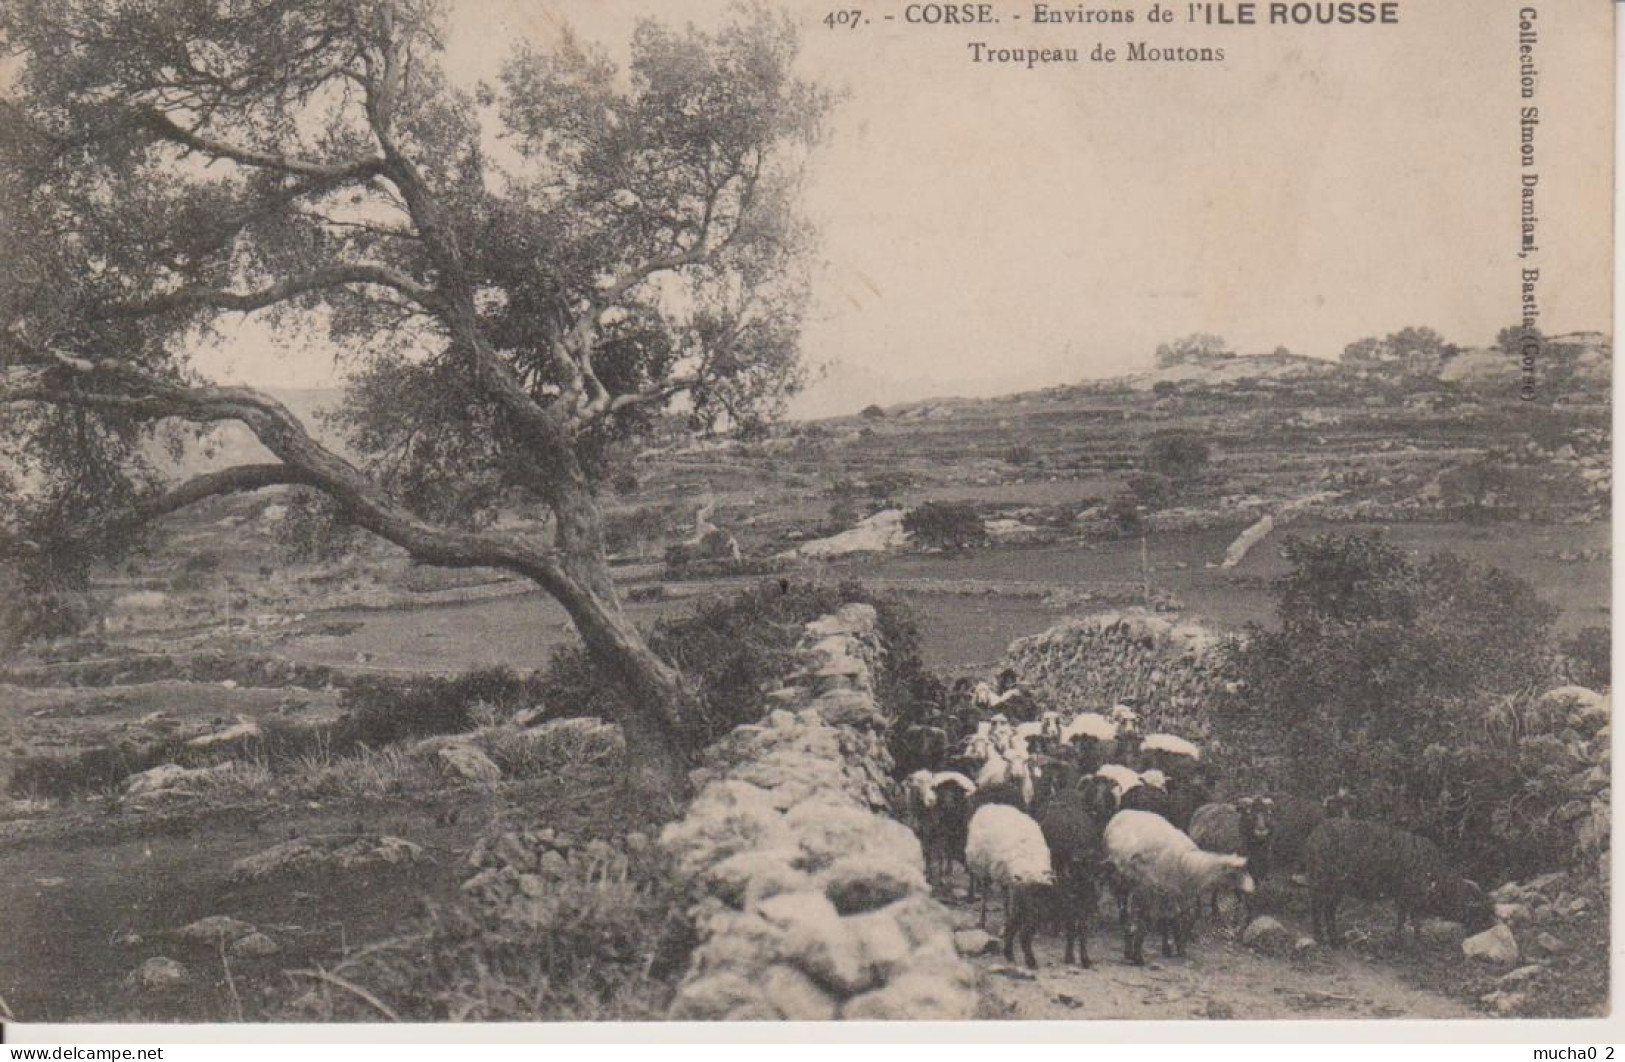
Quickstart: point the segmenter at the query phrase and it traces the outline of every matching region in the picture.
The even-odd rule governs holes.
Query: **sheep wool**
[[[1101,767],[1096,771],[1096,775],[1111,780],[1117,787],[1119,796],[1131,789],[1142,784],[1142,779],[1139,773],[1122,765],[1114,764],[1108,764]]]
[[[1117,813],[1106,827],[1105,836],[1108,858],[1115,868],[1136,886],[1161,896],[1194,901],[1228,872],[1242,870],[1247,862],[1243,856],[1202,851],[1190,837],[1153,812],[1126,810]],[[1240,887],[1245,892],[1252,891],[1251,879],[1245,879]]]
[[[1190,758],[1194,760],[1200,760],[1201,754],[1199,747],[1187,740],[1172,734],[1156,733],[1145,737],[1141,748],[1147,752],[1159,751]]]
[[[934,773],[927,769],[921,769],[910,774],[905,780],[905,787],[912,800],[922,807],[928,808],[934,806],[936,799]]]
[[[1097,713],[1083,713],[1076,716],[1067,723],[1061,732],[1061,741],[1070,742],[1077,738],[1088,738],[1103,742],[1114,740],[1118,732],[1116,726],[1103,716]]]
[[[942,786],[952,784],[962,789],[967,794],[975,793],[976,784],[962,773],[953,771],[940,771],[932,775],[931,786],[933,793]]]
[[[1054,884],[1050,852],[1039,824],[1020,810],[1003,804],[989,804],[978,809],[970,823],[966,848],[966,862],[973,875],[1004,885]]]

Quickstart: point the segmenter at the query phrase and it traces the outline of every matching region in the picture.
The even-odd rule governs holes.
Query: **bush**
[[[1196,481],[1205,471],[1211,456],[1208,444],[1196,436],[1181,431],[1156,434],[1146,446],[1142,464],[1147,471],[1161,475],[1176,483],[1182,484]]]
[[[872,419],[883,419],[886,415],[884,409],[877,404],[871,404],[863,409],[860,415],[865,418]]]
[[[1140,533],[1145,528],[1145,512],[1143,504],[1135,494],[1130,492],[1120,492],[1109,499],[1106,506],[1106,515],[1116,526],[1122,535],[1132,535]]]
[[[1037,461],[1037,450],[1030,445],[1021,444],[1013,447],[1004,454],[1004,459],[1007,463],[1018,466],[1030,465]]]
[[[1276,584],[1278,629],[1253,628],[1231,647],[1228,664],[1239,682],[1245,718],[1236,722],[1250,744],[1265,752],[1288,788],[1315,795],[1342,784],[1361,794],[1362,813],[1418,831],[1443,844],[1476,873],[1523,873],[1573,849],[1537,824],[1554,811],[1553,801],[1574,799],[1569,786],[1583,763],[1569,763],[1545,716],[1527,709],[1537,692],[1557,684],[1560,677],[1549,634],[1556,610],[1540,600],[1528,582],[1444,552],[1419,562],[1378,534],[1287,540],[1282,552],[1294,568]]]
[[[1611,631],[1608,627],[1590,626],[1563,641],[1561,646],[1570,682],[1597,690],[1611,689]]]
[[[905,513],[902,522],[903,528],[917,546],[955,551],[985,544],[988,540],[988,534],[981,518],[973,505],[962,502],[933,502],[925,503]]]
[[[535,676],[522,678],[509,668],[498,667],[472,671],[453,678],[422,677],[405,680],[389,678],[367,679],[344,690],[340,701],[347,714],[336,728],[336,739],[343,748],[362,743],[374,747],[400,740],[467,731],[484,721],[475,717],[477,705],[488,709],[495,719],[504,719],[525,708],[544,702],[545,683]]]
[[[651,649],[686,675],[698,701],[699,713],[691,743],[705,745],[740,724],[761,719],[766,706],[762,696],[788,676],[804,625],[851,602],[866,602],[876,606],[887,663],[877,693],[893,712],[906,710],[927,683],[920,657],[919,624],[907,606],[850,582],[836,586],[783,580],[765,581],[732,597],[714,597],[697,603],[688,615],[658,619],[647,635]],[[567,714],[619,718],[622,690],[591,661],[583,646],[571,645],[557,649],[542,680],[542,697],[548,705],[568,706]]]

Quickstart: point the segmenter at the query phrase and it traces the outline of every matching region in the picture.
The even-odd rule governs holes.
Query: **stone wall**
[[[670,1017],[685,1020],[968,1019],[977,1004],[973,970],[956,952],[949,914],[929,893],[920,845],[910,830],[887,815],[889,755],[883,741],[884,716],[875,695],[874,679],[883,662],[875,610],[869,605],[851,604],[807,627],[800,651],[801,666],[784,687],[768,696],[774,706],[763,723],[739,727],[712,748],[694,774],[697,796],[684,818],[668,826],[659,839],[682,873],[696,881],[697,897],[692,913],[701,939],[670,1009]]]

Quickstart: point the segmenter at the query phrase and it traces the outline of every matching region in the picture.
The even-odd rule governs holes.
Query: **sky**
[[[1466,346],[1484,344],[1519,315],[1518,1],[1399,0],[1400,24],[1380,27],[1148,26],[1145,0],[1083,4],[1136,10],[1134,26],[1032,26],[1032,3],[996,3],[998,26],[907,26],[901,1],[859,7],[874,21],[853,31],[819,24],[833,5],[779,0],[804,26],[800,72],[844,93],[810,173],[805,206],[821,237],[805,346],[809,362],[831,366],[830,379],[802,409],[953,394],[993,394],[1148,368],[1156,344],[1195,331],[1218,333],[1243,353],[1287,349],[1330,358],[1356,338],[1423,324]],[[1537,156],[1544,331],[1611,330],[1612,6],[1591,0],[1543,0],[1540,9]],[[445,60],[460,82],[492,76],[512,41],[555,42],[566,24],[619,57],[638,17],[714,23],[730,0],[460,0]],[[1224,63],[1083,63],[1034,68],[970,63],[965,44],[979,39],[1001,47],[1155,44],[1223,47]],[[217,371],[250,383],[319,386],[332,376],[323,351],[267,360],[247,341],[218,356]]]

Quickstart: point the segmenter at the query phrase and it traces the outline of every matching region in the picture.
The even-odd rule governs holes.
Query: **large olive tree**
[[[0,6],[0,31],[12,56],[0,125],[0,467],[8,470],[0,528],[41,567],[72,570],[128,541],[136,526],[209,497],[285,484],[316,492],[335,514],[435,566],[494,566],[531,578],[566,609],[607,680],[624,683],[631,782],[645,790],[681,790],[694,710],[680,674],[650,651],[620,604],[607,567],[595,490],[608,450],[669,409],[699,428],[767,416],[799,382],[798,338],[805,288],[805,230],[794,209],[797,177],[827,105],[823,92],[793,75],[794,27],[757,8],[712,31],[639,25],[625,70],[571,39],[546,52],[519,47],[489,82],[461,91],[439,65],[448,14],[433,0],[13,0]],[[323,334],[346,370],[346,457],[324,444],[270,393],[206,380],[188,356],[249,313],[289,344]],[[145,458],[158,434],[226,421],[245,424],[277,459],[165,483]],[[544,535],[497,531],[481,516],[515,497],[540,501],[552,515]]]

